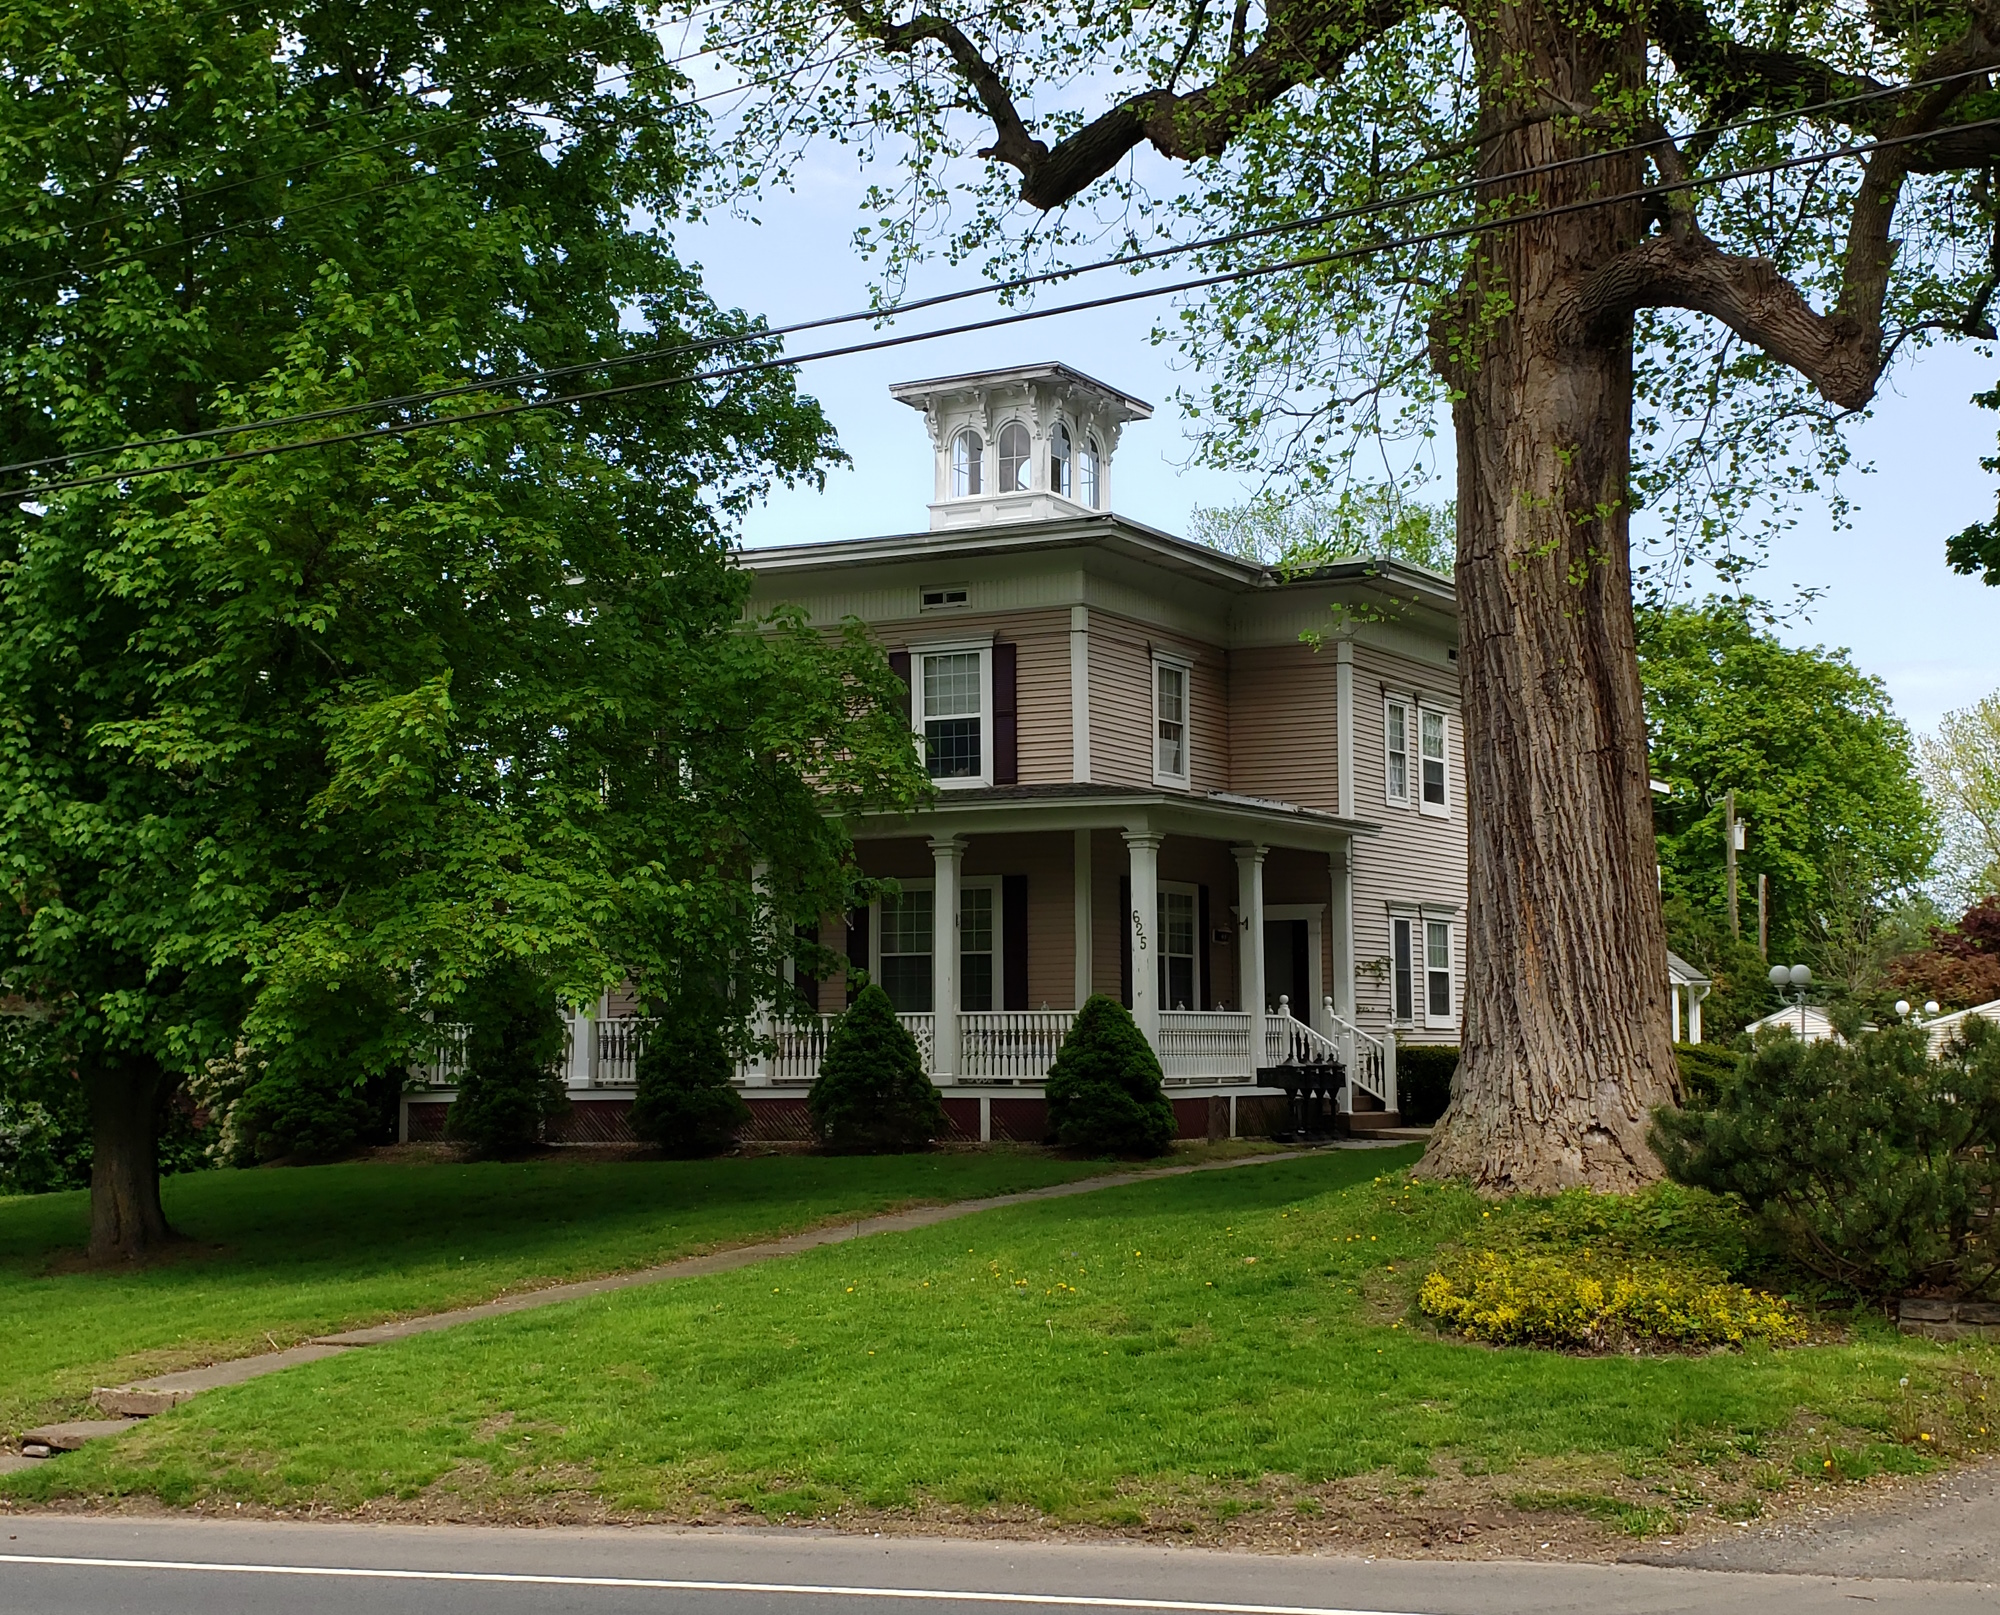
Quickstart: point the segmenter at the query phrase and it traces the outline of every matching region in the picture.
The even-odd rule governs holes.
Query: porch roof
[[[880,839],[918,834],[992,834],[1055,830],[1112,829],[1274,844],[1310,850],[1336,851],[1349,837],[1377,833],[1379,824],[1272,799],[1222,792],[1195,793],[1147,787],[1064,782],[941,791],[932,806],[914,813],[870,813],[856,816],[848,826],[856,839]]]

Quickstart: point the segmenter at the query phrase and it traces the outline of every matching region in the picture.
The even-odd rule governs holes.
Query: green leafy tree
[[[1735,791],[1735,813],[1747,826],[1738,865],[1740,927],[1755,951],[1757,877],[1769,876],[1771,957],[1787,964],[1807,955],[1866,986],[1873,929],[1927,877],[1936,840],[1908,734],[1879,681],[1858,671],[1844,652],[1788,647],[1757,623],[1750,604],[1714,599],[1703,605],[1646,610],[1639,616],[1639,644],[1654,776],[1671,787],[1653,806],[1663,891],[1685,928],[1673,937],[1677,950],[1706,965],[1745,975],[1761,961],[1744,959],[1740,938],[1725,950],[1718,940],[1727,933],[1724,819],[1727,793]]]
[[[1096,993],[1079,1010],[1050,1069],[1045,1089],[1051,1129],[1061,1143],[1087,1152],[1151,1157],[1165,1152],[1178,1131],[1172,1105],[1165,1094],[1160,1062],[1129,1011],[1114,998]]]
[[[1710,0],[1603,6],[1568,0],[1496,0],[1493,5],[1307,0],[1231,5],[1025,0],[996,10],[864,0],[746,0],[706,19],[706,41],[752,82],[718,185],[782,187],[830,142],[876,162],[861,241],[882,251],[890,285],[927,253],[998,268],[1069,266],[1117,247],[1207,241],[1178,262],[1190,275],[1256,273],[1191,293],[1160,331],[1204,382],[1187,396],[1207,461],[1324,489],[1382,455],[1401,477],[1449,408],[1455,436],[1458,600],[1471,840],[1466,1037],[1458,1098],[1435,1132],[1425,1168],[1497,1188],[1626,1187],[1658,1176],[1642,1117],[1673,1090],[1642,703],[1633,643],[1631,511],[1650,506],[1670,551],[1745,565],[1801,497],[1837,488],[1844,421],[1871,403],[1893,356],[1990,324],[1991,166],[2000,150],[1987,74],[2000,48],[1985,12],[1962,2],[1922,12]],[[1742,172],[1882,138],[1866,157]]]
[[[815,479],[834,449],[823,417],[777,372],[509,413],[528,386],[416,405],[368,401],[551,363],[579,366],[562,389],[686,373],[711,341],[755,357],[755,322],[711,303],[661,233],[688,170],[676,77],[630,5],[500,0],[425,8],[324,2],[194,9],[158,0],[34,0],[0,31],[0,431],[20,462],[171,432],[221,432],[213,441],[93,457],[77,471],[176,470],[82,487],[15,469],[0,520],[0,985],[48,1014],[85,1091],[92,1129],[92,1250],[137,1257],[168,1237],[156,1177],[159,1120],[179,1084],[245,1045],[263,1060],[310,1040],[328,998],[354,992],[387,1004],[385,1036],[408,1054],[498,964],[533,959],[549,994],[585,1000],[622,976],[646,984],[726,959],[737,1015],[776,990],[798,923],[845,904],[854,871],[839,815],[863,800],[907,801],[922,788],[886,662],[854,629],[824,637],[794,618],[745,624],[746,578],[730,563],[731,524],[774,478]],[[332,423],[234,430],[253,420],[355,409]],[[260,451],[374,428],[396,432],[266,455]]]
[[[695,1158],[727,1150],[751,1119],[749,1108],[732,1085],[735,1062],[725,1037],[721,1004],[711,988],[684,990],[651,1025],[637,1063],[637,1085],[629,1121],[633,1132],[675,1158]]]
[[[2000,691],[1969,707],[1946,713],[1935,735],[1925,737],[1920,744],[1924,781],[1943,832],[1941,871],[1950,897],[1967,903],[1982,895],[2000,893]]]
[[[870,982],[829,1032],[820,1070],[808,1096],[808,1110],[816,1135],[830,1150],[881,1153],[921,1150],[944,1132],[947,1124],[938,1090],[924,1070],[916,1040],[898,1018],[884,989]]]
[[[1299,571],[1339,559],[1384,557],[1402,560],[1449,576],[1455,564],[1455,520],[1452,508],[1405,498],[1393,484],[1348,486],[1332,497],[1287,499],[1269,490],[1242,504],[1230,507],[1196,507],[1189,532],[1198,540],[1232,555],[1289,571]]]

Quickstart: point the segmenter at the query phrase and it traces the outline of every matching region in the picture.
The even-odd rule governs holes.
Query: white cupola
[[[1152,407],[1064,365],[1051,362],[900,384],[891,387],[891,396],[924,413],[935,456],[935,498],[930,506],[932,530],[1069,518],[1110,509],[1110,463],[1125,422],[1150,418]]]

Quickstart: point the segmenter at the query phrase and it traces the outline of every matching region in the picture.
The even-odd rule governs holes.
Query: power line
[[[1813,154],[1805,154],[1707,176],[1649,186],[1535,210],[1416,233],[1359,247],[1311,255],[1061,305],[986,318],[926,332],[902,334],[796,356],[787,356],[508,404],[470,414],[445,416],[222,453],[205,458],[134,467],[46,483],[0,495],[21,502],[51,494],[181,471],[205,470],[282,453],[378,439],[400,438],[439,427],[481,424],[499,418],[699,382],[711,382],[1016,325],[1365,258],[1646,199],[1662,194],[1812,166],[1937,138],[1937,131],[1925,131]],[[2000,127],[2000,116],[1953,126],[1955,135]],[[257,422],[234,429],[241,433],[262,428]]]
[[[1655,151],[1663,142],[1652,139],[1332,210],[1300,219],[1230,232],[1188,242],[940,293],[896,304],[643,352],[608,355],[575,363],[470,380],[438,388],[255,421],[78,450],[30,461],[0,464],[0,475],[40,470],[116,453],[205,441],[284,426],[307,425],[382,410],[411,407],[475,393],[563,379],[588,372],[621,368],[852,324],[907,315],[981,296],[1008,294],[1112,268],[1132,268],[1170,258],[1355,220],[1585,165]],[[1780,116],[1793,117],[1889,92],[1876,92],[1829,101],[1783,114],[1761,114],[1695,130],[1683,140],[1732,132]],[[1984,74],[1983,68],[1902,86],[1895,94]],[[1838,159],[1842,151],[1792,160],[1792,166]],[[1726,173],[1694,180],[1694,184],[1722,183],[1740,174]],[[1761,167],[1739,171],[1744,176],[1776,171]],[[1655,184],[1643,194],[1652,195],[1673,187]]]
[[[70,265],[0,285],[1,296],[42,284],[204,244],[251,228],[401,187],[443,174],[474,170],[490,160],[494,165],[539,149],[544,138],[507,150],[443,167],[417,169],[369,187],[318,202],[235,221],[192,235],[112,254],[80,265]],[[1680,138],[1693,139],[1897,96],[1990,73],[1991,68],[1977,68],[1831,99],[1799,108],[1751,115],[1731,122],[1696,130]],[[672,112],[779,83],[852,59],[862,48],[857,46],[828,57],[798,64],[787,71],[710,91],[675,104]],[[354,148],[344,148],[275,175],[256,176],[191,193],[191,197],[278,178],[355,155],[408,143],[420,137],[415,131],[410,135]],[[1657,140],[1546,165],[1538,172],[1655,147]],[[747,42],[741,38],[646,66],[670,67]],[[427,134],[458,121],[475,122],[482,115],[469,113],[460,118],[439,120],[421,132]],[[631,78],[641,69],[633,68],[598,81],[596,89]],[[75,231],[118,219],[112,215],[65,228]],[[690,14],[685,22],[727,7],[713,4]],[[1466,188],[1505,180],[1466,182]]]

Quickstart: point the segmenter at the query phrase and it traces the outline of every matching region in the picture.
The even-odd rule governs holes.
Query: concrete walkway
[[[288,1349],[236,1359],[96,1391],[93,1401],[110,1417],[48,1425],[23,1433],[22,1449],[29,1462],[120,1432],[205,1390],[234,1385],[350,1350],[627,1289],[732,1271],[766,1261],[877,1235],[912,1231],[1006,1207],[1059,1199],[1161,1179],[1300,1159],[1315,1151],[1291,1150],[1224,1161],[1108,1174],[1016,1193],[955,1202],[825,1226],[794,1235],[685,1258],[644,1269],[506,1295],[487,1303],[329,1334]],[[1370,1140],[1324,1147],[1364,1149],[1390,1147]]]

